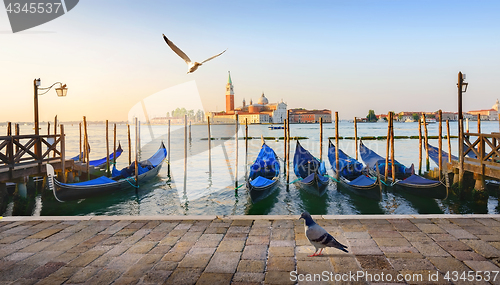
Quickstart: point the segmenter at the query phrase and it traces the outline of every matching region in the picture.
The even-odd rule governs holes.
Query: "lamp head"
[[[60,87],[55,89],[57,94],[57,96],[61,97],[65,97],[67,94],[67,89],[66,84],[60,84]]]

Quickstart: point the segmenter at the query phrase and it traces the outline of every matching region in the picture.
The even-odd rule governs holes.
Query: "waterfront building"
[[[290,123],[319,123],[321,117],[323,122],[324,123],[332,123],[332,119],[331,110],[323,109],[325,110],[316,110],[296,109],[291,109],[290,112]]]

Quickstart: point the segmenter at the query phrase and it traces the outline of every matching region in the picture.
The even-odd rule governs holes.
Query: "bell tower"
[[[232,82],[230,74],[230,73],[228,70],[229,75],[228,82],[226,85],[226,113],[233,112],[234,110],[234,94]]]

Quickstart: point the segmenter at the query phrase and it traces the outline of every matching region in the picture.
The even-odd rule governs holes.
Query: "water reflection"
[[[146,184],[140,186],[137,193],[132,188],[109,195],[62,203],[55,201],[51,192],[39,193],[30,198],[29,205],[8,203],[8,214],[47,215],[194,215],[205,214],[230,215],[299,214],[305,210],[315,214],[393,214],[456,213],[500,213],[497,191],[490,191],[491,196],[487,204],[479,205],[473,202],[460,200],[452,195],[446,200],[430,199],[384,190],[380,202],[368,200],[337,188],[335,183],[331,182],[326,193],[322,198],[304,193],[293,185],[286,185],[286,178],[282,175],[279,187],[267,198],[256,204],[252,204],[245,185],[235,191],[235,172],[236,144],[234,138],[234,126],[213,125],[212,130],[211,152],[208,151],[208,133],[206,125],[191,125],[192,139],[185,145],[184,138],[185,134],[183,126],[172,126],[170,153],[170,175],[166,164],[162,169],[158,177]],[[248,165],[256,157],[260,149],[260,136],[269,137],[283,137],[281,130],[269,130],[266,125],[250,125],[249,136],[257,138],[248,141],[248,154],[245,153],[245,143],[239,143],[240,162],[238,166],[238,184],[244,183],[246,169],[242,155],[248,155]],[[319,125],[291,125],[291,135],[309,137],[301,142],[314,156],[319,156]],[[151,126],[153,133],[159,137],[152,139],[150,131],[141,132],[141,157],[148,157],[157,150],[161,140],[167,142],[167,126]],[[399,162],[408,165],[414,163],[418,166],[418,140],[406,139],[395,141],[395,153]],[[105,156],[105,125],[89,125],[89,139],[92,147],[91,160]],[[79,150],[78,125],[72,126],[65,126],[67,138],[66,155],[77,154]],[[358,124],[358,136],[385,136],[387,124]],[[418,135],[418,123],[395,124],[395,135]],[[339,142],[340,147],[349,155],[354,155],[354,141],[345,139]],[[284,152],[283,141],[265,140],[281,158]],[[340,136],[353,136],[352,123],[340,122]],[[117,141],[128,142],[126,125],[117,125]],[[385,141],[368,141],[369,146],[383,155],[385,154]],[[498,122],[484,122],[483,127],[486,132],[498,129]],[[334,136],[333,125],[324,125],[324,137]],[[127,154],[117,160],[117,169],[128,165]],[[437,135],[436,125],[429,125],[429,135]],[[296,178],[290,165],[290,182]],[[456,140],[452,140],[452,150],[456,153]],[[128,153],[128,144],[122,144],[124,152]],[[32,127],[28,125],[29,131],[21,129],[21,133],[28,134]],[[453,126],[451,131],[453,136],[456,132]],[[322,152],[326,153],[326,143]],[[188,153],[185,160],[185,148]],[[244,136],[240,131],[240,138]],[[293,157],[293,148],[290,154]]]

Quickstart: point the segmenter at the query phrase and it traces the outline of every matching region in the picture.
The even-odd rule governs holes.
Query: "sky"
[[[288,1],[218,1],[204,0],[166,1],[84,0],[65,15],[44,24],[18,33],[12,33],[6,10],[0,9],[0,122],[33,121],[33,79],[41,78],[43,88],[60,81],[68,85],[68,97],[58,98],[53,90],[39,97],[40,121],[51,121],[56,114],[61,121],[91,120],[126,121],[131,108],[147,98],[164,90],[194,81],[204,111],[221,111],[225,109],[225,88],[229,70],[234,84],[235,105],[240,106],[243,99],[256,101],[263,91],[270,102],[285,101],[289,108],[328,109],[338,112],[341,119],[366,116],[371,108],[378,114],[390,111],[457,111],[457,75],[460,70],[467,75],[468,89],[463,98],[463,110],[489,109],[500,96],[497,85],[500,74],[500,1],[404,1],[398,0]],[[187,65],[163,42],[163,33],[194,60],[201,61],[226,49],[223,55],[205,64],[192,74],[187,74]],[[161,102],[165,107],[165,114],[174,108],[167,102]]]

